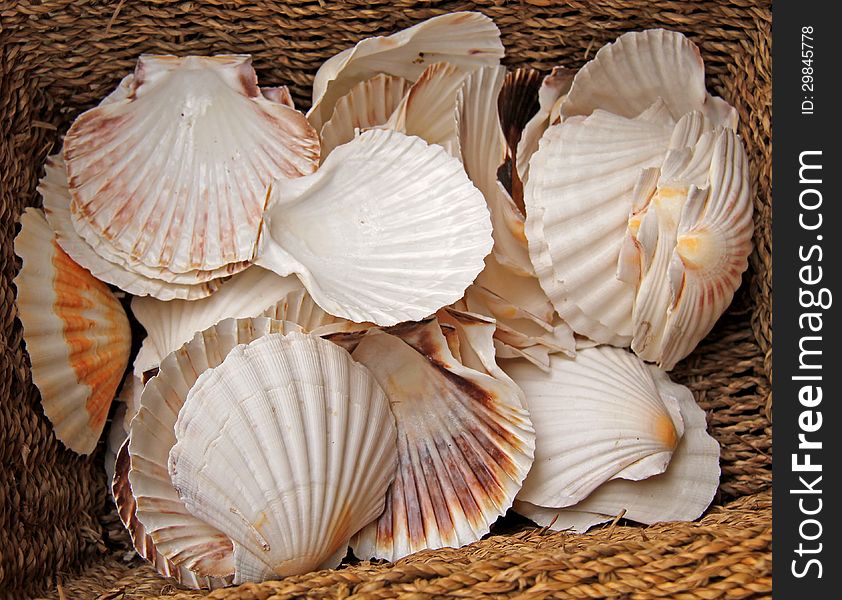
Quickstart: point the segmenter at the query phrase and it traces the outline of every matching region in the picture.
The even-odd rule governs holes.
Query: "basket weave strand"
[[[99,598],[201,598],[204,594],[179,591],[138,562],[122,562],[126,542],[107,499],[101,449],[90,458],[76,457],[57,442],[39,405],[15,312],[13,278],[19,266],[11,247],[22,208],[39,203],[35,187],[44,160],[74,117],[109,92],[143,52],[187,54],[252,53],[261,84],[289,84],[299,107],[307,107],[314,71],[328,57],[366,36],[389,33],[446,11],[476,9],[490,15],[501,29],[508,63],[547,70],[554,65],[581,66],[600,46],[627,31],[659,26],[682,31],[699,45],[706,63],[709,88],[737,107],[755,186],[755,248],[744,284],[727,314],[692,356],[678,366],[673,377],[691,388],[708,415],[710,430],[722,446],[722,479],[715,506],[699,524],[663,524],[647,528],[620,525],[583,536],[541,532],[523,525],[463,549],[424,552],[391,566],[365,563],[337,570],[214,592],[213,597],[225,599],[503,597],[538,598],[749,598],[770,593],[771,429],[768,417],[771,369],[771,120],[770,5],[768,1],[719,2],[616,0],[594,2],[538,0],[469,2],[347,1],[208,1],[0,0],[0,239],[0,456],[0,597]]]

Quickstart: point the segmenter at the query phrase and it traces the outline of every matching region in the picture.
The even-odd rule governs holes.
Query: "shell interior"
[[[492,248],[491,226],[482,196],[471,183],[458,160],[448,155],[442,148],[394,131],[373,129],[336,148],[314,175],[275,184],[266,214],[255,262],[282,275],[297,273],[313,299],[328,313],[354,321],[386,325],[422,318],[459,299],[483,267],[483,259]]]

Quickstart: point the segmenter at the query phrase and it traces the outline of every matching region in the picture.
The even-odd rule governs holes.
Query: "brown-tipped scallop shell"
[[[67,183],[67,178],[63,156],[59,153],[48,158],[45,167],[45,177],[39,181],[38,190],[42,197],[46,219],[54,231],[58,243],[69,256],[99,279],[135,296],[151,296],[159,300],[166,301],[175,299],[194,300],[207,297],[217,289],[224,278],[244,265],[231,265],[217,272],[194,271],[186,274],[174,274],[163,269],[143,268],[139,263],[120,260],[111,261],[100,255],[97,250],[102,244],[93,246],[80,236],[73,224],[70,209],[71,198]]]
[[[314,171],[318,161],[318,137],[304,116],[285,104],[266,99],[260,92],[249,56],[184,57],[144,55],[140,58],[125,97],[84,112],[69,129],[64,143],[73,221],[78,232],[91,246],[100,243],[99,253],[110,260],[125,257],[151,267],[164,268],[175,273],[209,271],[251,259],[270,182],[275,178],[294,178]]]
[[[173,579],[184,586],[196,589],[212,589],[231,584],[233,577],[202,577],[184,567],[180,567],[158,552],[152,537],[148,534],[136,514],[137,507],[129,479],[131,459],[128,449],[129,443],[127,439],[121,446],[116,454],[115,471],[111,486],[111,490],[120,520],[128,531],[135,549],[140,556],[151,564],[160,575]],[[232,549],[230,547],[226,550],[230,553]]]
[[[447,62],[440,62],[429,65],[408,91],[385,125],[385,127],[420,137],[429,143],[441,145],[452,155],[461,160],[456,117],[456,107],[457,95],[469,71]]]
[[[41,393],[41,402],[58,438],[70,449],[81,454],[90,454],[95,447],[105,424],[110,406],[119,386],[129,358],[131,334],[127,317],[119,302],[105,285],[76,263],[62,250],[41,211],[29,208],[21,216],[21,231],[15,239],[15,252],[22,260],[22,267],[14,281],[17,291],[16,307],[24,329],[24,339],[31,363],[33,381]]]
[[[384,514],[360,532],[351,542],[355,555],[364,559],[375,557],[393,560],[425,548],[458,547],[477,540],[487,533],[491,524],[509,508],[532,462],[534,435],[529,417],[522,405],[522,393],[505,375],[493,376],[486,368],[475,370],[464,366],[455,359],[437,320],[421,323],[406,323],[384,331],[373,329],[358,339],[351,355],[369,368],[384,388],[395,415],[398,432],[398,473],[388,495]],[[480,350],[475,366],[483,365],[482,356],[493,361],[491,330],[485,330],[484,350]],[[464,351],[473,343],[465,338]]]

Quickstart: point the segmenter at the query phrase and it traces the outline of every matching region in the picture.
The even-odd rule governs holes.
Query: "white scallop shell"
[[[748,162],[741,140],[731,129],[725,129],[717,134],[710,168],[709,183],[706,189],[691,187],[680,218],[675,247],[669,268],[669,277],[672,293],[658,363],[663,369],[670,370],[677,361],[688,355],[707,334],[730,303],[741,281],[741,275],[748,266],[747,259],[752,249],[753,224]]]
[[[90,454],[96,447],[128,361],[131,342],[131,332],[125,312],[117,299],[105,285],[72,260],[59,246],[42,212],[28,207],[20,217],[21,229],[14,241],[14,251],[22,260],[22,267],[15,278],[17,315],[23,326],[23,337],[30,360],[33,383],[38,387],[44,412],[52,424],[57,438],[73,451],[82,454]]]
[[[233,349],[221,364],[200,376],[191,390],[174,426],[177,442],[170,452],[169,468],[174,485],[187,508],[199,518],[217,525],[234,543],[235,584],[309,572],[321,566],[336,567],[346,551],[349,538],[383,511],[386,491],[394,477],[397,454],[394,421],[386,396],[369,370],[353,360],[345,350],[319,337],[293,333],[285,336],[269,335]]]
[[[536,433],[535,461],[517,498],[541,506],[566,507],[581,501],[606,481],[617,478],[639,480],[665,471],[684,430],[677,400],[670,395],[661,393],[647,365],[629,351],[609,346],[601,346],[578,351],[575,359],[552,356],[549,374],[523,361],[515,361],[505,366],[506,371],[523,390]]]
[[[422,323],[406,323],[390,329],[388,333],[375,329],[369,330],[353,349],[352,356],[370,369],[387,394],[397,422],[399,467],[382,516],[364,529],[351,541],[355,555],[364,559],[375,557],[393,560],[425,548],[458,547],[477,540],[487,533],[491,524],[509,508],[532,461],[534,434],[528,415],[522,405],[522,393],[508,378],[493,365],[492,331],[486,327],[483,340],[467,340],[459,347],[465,352],[471,347],[482,370],[472,370],[456,361],[436,319]]]
[[[284,104],[268,100],[259,92],[249,56],[184,57],[143,55],[139,60],[127,97],[88,110],[73,123],[65,139],[64,150],[67,167],[73,222],[80,235],[93,246],[100,242],[98,252],[113,263],[119,255],[147,265],[175,272],[208,271],[249,260],[254,249],[268,186],[273,177],[295,177],[314,171],[318,158],[318,138],[304,116]]]
[[[598,109],[629,118],[637,116],[659,98],[663,99],[674,121],[690,111],[701,110],[714,120],[714,124],[737,129],[737,112],[721,99],[706,93],[704,78],[704,66],[698,47],[680,33],[661,29],[625,33],[615,41],[602,47],[593,59],[576,74],[571,88],[561,108],[562,116],[589,115]]]
[[[449,63],[441,62],[428,66],[409,90],[386,123],[386,127],[406,134],[420,137],[429,143],[441,145],[452,155],[461,160],[460,144],[458,134],[456,114],[457,95],[467,75],[467,70]]]
[[[645,360],[657,361],[662,341],[667,314],[673,292],[668,279],[668,270],[675,246],[680,217],[691,186],[706,186],[712,158],[715,132],[708,130],[706,121],[699,111],[682,116],[673,133],[670,148],[660,169],[645,170],[638,182],[634,204],[619,260],[618,278],[626,275],[620,272],[627,268],[631,273],[625,280],[637,285],[632,317],[633,323],[632,350]],[[630,256],[633,266],[624,265],[624,259]]]
[[[672,124],[654,116],[663,111],[663,103],[659,102],[637,118],[629,119],[599,111],[588,117],[573,117],[547,129],[530,164],[530,176],[525,187],[526,227],[530,255],[542,287],[560,315],[575,331],[600,342],[623,346],[631,341],[634,286],[616,279],[617,264],[633,200],[633,194],[641,169],[662,165],[673,128]]]
[[[202,331],[226,318],[256,317],[284,302],[287,295],[304,290],[300,282],[296,277],[279,277],[273,273],[257,267],[251,267],[223,284],[218,291],[208,298],[195,301],[175,300],[164,302],[151,298],[133,298],[131,306],[132,312],[147,332],[133,366],[135,375],[140,376],[145,372],[156,367],[164,357],[191,339],[196,332]],[[284,320],[285,315],[275,312],[272,316]]]
[[[158,373],[147,382],[141,397],[141,406],[131,424],[129,448],[131,464],[129,479],[136,502],[137,517],[156,547],[155,552],[200,576],[227,578],[234,572],[231,542],[227,536],[189,513],[173,487],[167,468],[169,451],[176,442],[174,427],[179,413],[191,388],[202,373],[221,364],[229,352],[237,345],[247,343],[270,333],[284,333],[298,329],[293,324],[260,317],[240,319],[227,319],[197,334],[188,342],[162,360]]]
[[[535,275],[525,242],[523,216],[511,197],[498,180],[497,169],[506,160],[507,144],[501,128],[498,110],[498,97],[506,76],[506,67],[485,67],[474,71],[467,77],[457,96],[457,120],[461,152],[465,171],[479,190],[483,193],[491,214],[494,240],[494,256],[500,264],[520,275]]]
[[[361,130],[385,124],[400,105],[410,87],[410,82],[400,77],[380,74],[357,84],[345,95],[338,100],[332,115],[322,128],[320,133],[321,143],[321,157],[322,163],[335,147],[351,141],[355,136],[355,129]]]
[[[193,272],[190,277],[173,277],[185,283],[165,281],[162,276],[170,279],[163,270],[141,269],[146,275],[133,268],[126,267],[122,261],[112,262],[103,257],[79,235],[73,225],[70,210],[71,199],[67,184],[67,179],[63,157],[61,153],[48,157],[45,166],[45,177],[39,181],[38,190],[42,197],[46,217],[60,246],[73,260],[88,270],[97,278],[135,296],[152,296],[160,300],[184,299],[193,300],[206,297],[218,288],[220,279],[208,279],[209,274]]]
[[[467,70],[480,66],[498,64],[504,53],[499,30],[490,18],[477,12],[455,12],[431,18],[392,35],[368,38],[330,58],[317,71],[313,85],[313,105],[307,116],[317,129],[332,116],[335,103],[360,81],[382,73],[401,77],[414,82],[430,63],[447,62]]]
[[[282,275],[297,273],[313,299],[328,313],[357,322],[368,321],[382,326],[422,318],[459,299],[483,267],[483,259],[492,248],[491,225],[482,195],[469,181],[459,161],[447,154],[442,148],[394,131],[374,129],[335,149],[315,174],[294,180],[276,182],[271,193],[255,262]]]
[[[533,154],[537,151],[540,139],[545,131],[553,122],[551,115],[552,110],[560,99],[564,98],[571,87],[575,71],[562,67],[554,67],[551,73],[544,78],[538,93],[539,108],[537,113],[528,121],[523,130],[516,151],[516,167],[521,180],[525,184],[528,178],[529,162]]]
[[[696,403],[691,392],[685,387],[674,383],[658,368],[648,365],[660,394],[676,398],[684,424],[684,433],[665,472],[641,481],[633,481],[618,479],[607,482],[595,490],[589,497],[575,505],[561,510],[538,507],[519,500],[515,502],[515,510],[539,524],[557,530],[571,529],[581,534],[594,524],[607,521],[622,513],[625,518],[647,524],[668,521],[689,521],[700,517],[713,499],[719,484],[719,445],[706,431],[705,413]]]

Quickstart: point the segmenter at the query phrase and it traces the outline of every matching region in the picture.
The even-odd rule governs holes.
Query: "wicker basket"
[[[17,267],[12,241],[22,208],[40,202],[34,189],[44,160],[74,116],[98,101],[132,68],[139,53],[252,53],[261,82],[290,85],[299,106],[307,107],[313,74],[326,58],[363,37],[390,32],[449,10],[478,9],[493,17],[503,34],[508,64],[547,69],[556,64],[579,66],[601,45],[630,30],[660,26],[680,30],[701,46],[711,88],[737,107],[755,184],[755,249],[745,281],[728,313],[694,354],[676,368],[675,377],[693,389],[722,448],[722,480],[714,505],[699,523],[666,523],[645,528],[617,524],[582,535],[546,532],[509,519],[491,537],[465,548],[422,552],[391,565],[365,563],[269,583],[217,591],[210,597],[227,599],[348,598],[516,597],[521,598],[743,598],[769,595],[771,588],[771,515],[770,346],[771,10],[768,1],[736,0],[732,2],[650,1],[555,2],[548,0],[466,2],[350,1],[171,1],[29,0],[0,2],[0,119],[4,130],[0,146],[0,212],[2,271],[0,282],[0,444],[0,597],[23,598],[46,593],[52,598],[203,598],[205,593],[179,591],[137,561],[126,561],[126,541],[106,494],[101,450],[85,460],[67,451],[54,439],[32,383],[15,310],[13,280]]]

